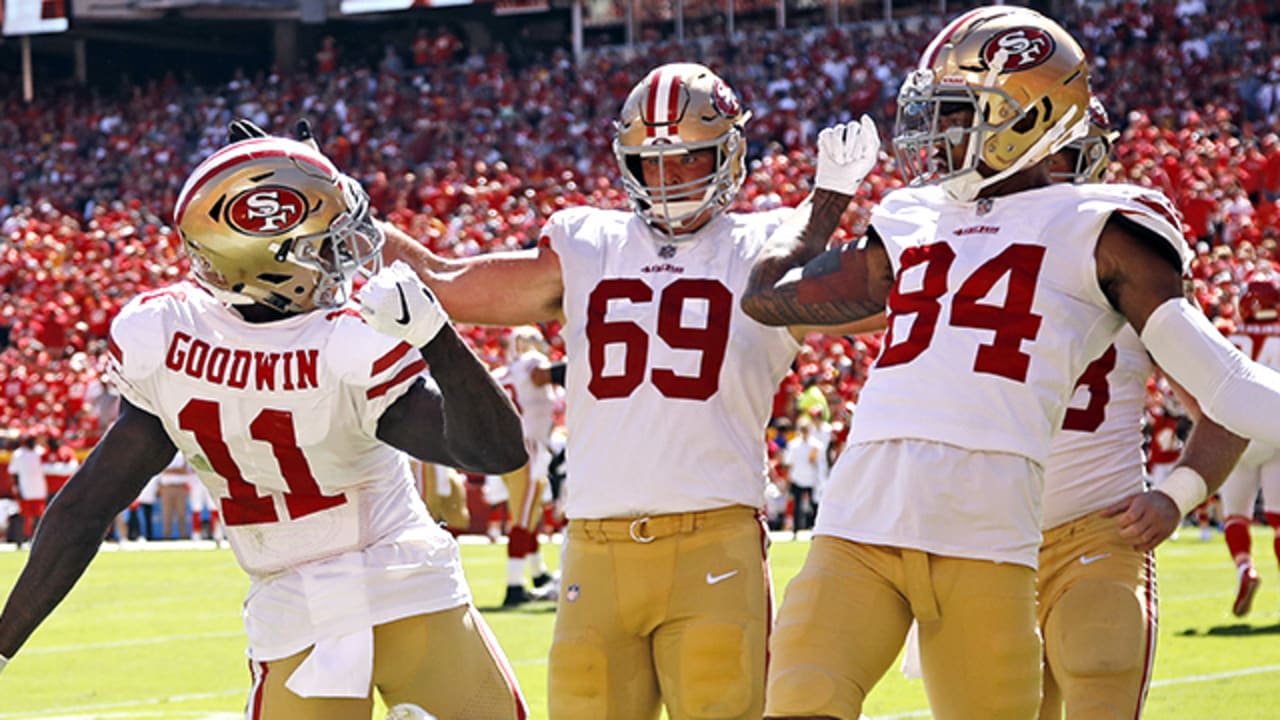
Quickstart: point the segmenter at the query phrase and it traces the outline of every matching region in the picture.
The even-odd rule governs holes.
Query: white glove
[[[402,339],[419,348],[429,343],[449,321],[447,313],[432,293],[409,266],[398,260],[371,276],[359,293],[360,313],[367,323],[381,333]]]
[[[857,123],[840,124],[822,130],[817,137],[818,157],[814,188],[824,189],[847,195],[854,195],[865,176],[877,165],[880,146],[879,133],[872,119],[865,113]]]

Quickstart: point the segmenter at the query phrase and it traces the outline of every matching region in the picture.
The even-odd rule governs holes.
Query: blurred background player
[[[1228,551],[1237,568],[1238,582],[1231,613],[1241,618],[1249,613],[1261,580],[1253,564],[1250,528],[1255,516],[1255,507],[1261,491],[1264,520],[1275,534],[1274,545],[1276,557],[1280,560],[1280,453],[1275,445],[1256,440],[1250,443],[1220,492],[1224,522],[1223,533]],[[1248,280],[1245,291],[1238,301],[1240,323],[1228,340],[1256,362],[1280,371],[1280,277],[1273,273],[1256,274]]]
[[[194,472],[189,476],[188,495],[191,537],[193,541],[205,539],[214,541],[216,547],[221,547],[225,536],[220,507],[198,475]]]
[[[246,716],[258,720],[322,717],[331,720],[369,720],[376,691],[388,706],[411,702],[446,720],[516,720],[528,714],[513,672],[470,598],[456,542],[434,524],[412,485],[404,454],[483,472],[505,472],[527,461],[518,418],[505,394],[456,332],[428,289],[403,265],[379,269],[383,236],[370,217],[366,193],[309,144],[273,137],[253,137],[216,151],[195,168],[179,193],[173,218],[192,261],[192,279],[137,296],[115,317],[110,330],[113,379],[122,396],[120,415],[45,515],[49,533],[42,533],[0,616],[0,670],[65,596],[95,557],[109,521],[182,450],[221,504],[235,558],[252,581],[242,608],[253,682]],[[355,277],[367,272],[358,303],[350,298]]]
[[[198,483],[198,478],[182,453],[179,451],[159,475],[157,492],[160,505],[160,524],[156,539],[184,539],[191,534],[187,526],[189,488],[193,481]]]
[[[745,178],[747,112],[732,88],[708,68],[691,62],[657,66],[631,88],[615,126],[614,152],[632,212],[578,207],[555,212],[543,226],[536,249],[444,259],[402,232],[388,228],[388,251],[410,262],[458,322],[513,326],[562,318],[566,354],[567,534],[548,682],[550,716],[561,720],[656,716],[664,704],[669,715],[759,719],[761,713],[772,600],[766,560],[767,537],[760,515],[767,469],[764,436],[773,398],[807,328],[769,328],[748,318],[738,305],[752,260],[791,211],[727,213]],[[874,153],[859,160],[868,170],[877,160]]]
[[[513,607],[534,599],[554,599],[554,577],[549,572],[541,552],[538,535],[543,516],[542,509],[545,501],[550,499],[549,470],[552,454],[550,446],[557,400],[557,387],[553,380],[553,366],[546,354],[548,347],[541,330],[533,325],[523,325],[512,329],[509,339],[507,363],[495,371],[495,379],[509,394],[521,418],[526,447],[530,460],[524,467],[500,477],[506,488],[509,514],[506,579],[506,591],[502,607]],[[533,588],[532,594],[524,583],[526,570],[530,576]],[[562,384],[563,365],[558,370]]]
[[[427,463],[411,458],[410,465],[416,487],[423,498],[432,517],[441,522],[455,535],[468,529],[471,517],[467,500],[466,479],[464,474],[455,469],[437,464]]]

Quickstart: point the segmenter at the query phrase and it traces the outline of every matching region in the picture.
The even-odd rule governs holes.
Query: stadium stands
[[[327,154],[365,184],[378,211],[445,254],[464,255],[532,243],[549,213],[571,205],[626,206],[610,148],[611,121],[642,66],[689,58],[718,68],[742,93],[755,118],[749,127],[751,172],[738,201],[745,207],[792,206],[808,194],[816,130],[869,111],[889,133],[898,83],[939,20],[916,20],[889,32],[867,25],[752,33],[749,42],[730,43],[721,36],[646,45],[642,52],[620,47],[591,50],[577,67],[565,49],[516,63],[501,44],[486,54],[470,53],[447,31],[388,47],[377,62],[348,59],[339,46],[334,65],[285,74],[249,67],[215,86],[179,79],[182,69],[112,96],[68,87],[23,104],[12,79],[0,76],[0,148],[0,409],[0,427],[12,434],[57,431],[76,447],[90,446],[109,419],[111,395],[99,380],[110,318],[132,294],[183,277],[187,262],[169,222],[175,192],[192,165],[224,141],[226,122],[240,115],[282,133],[301,115],[310,118]],[[1280,23],[1276,1],[1233,2],[1231,13],[1216,12],[1223,3],[1186,0],[1178,3],[1086,2],[1065,19],[1097,58],[1093,85],[1122,131],[1113,174],[1161,189],[1176,201],[1198,254],[1194,269],[1197,297],[1215,322],[1230,327],[1241,282],[1257,267],[1274,266],[1280,224]],[[835,421],[844,423],[879,342],[869,339],[813,338],[784,387],[777,409],[793,414],[793,395],[811,377],[827,392]],[[858,235],[871,203],[900,182],[887,156],[840,232],[844,240]],[[497,333],[474,328],[470,336],[482,352],[499,358]],[[1164,402],[1156,387],[1151,402]]]

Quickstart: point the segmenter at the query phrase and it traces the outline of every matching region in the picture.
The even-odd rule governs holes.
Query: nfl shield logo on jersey
[[[577,600],[580,594],[580,586],[577,584],[570,584],[565,593],[565,600],[568,602],[573,602]]]

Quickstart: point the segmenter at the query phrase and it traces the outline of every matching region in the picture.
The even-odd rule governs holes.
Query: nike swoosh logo
[[[1082,565],[1088,565],[1100,560],[1110,557],[1111,553],[1104,553],[1094,556],[1082,555],[1079,560]]]
[[[407,325],[410,320],[409,312],[405,295],[401,286],[397,283],[396,287],[399,297],[401,312],[401,316],[395,321],[401,325]]]
[[[718,575],[713,575],[712,573],[708,572],[706,576],[706,583],[709,585],[715,585],[738,574],[739,571],[737,569]]]

